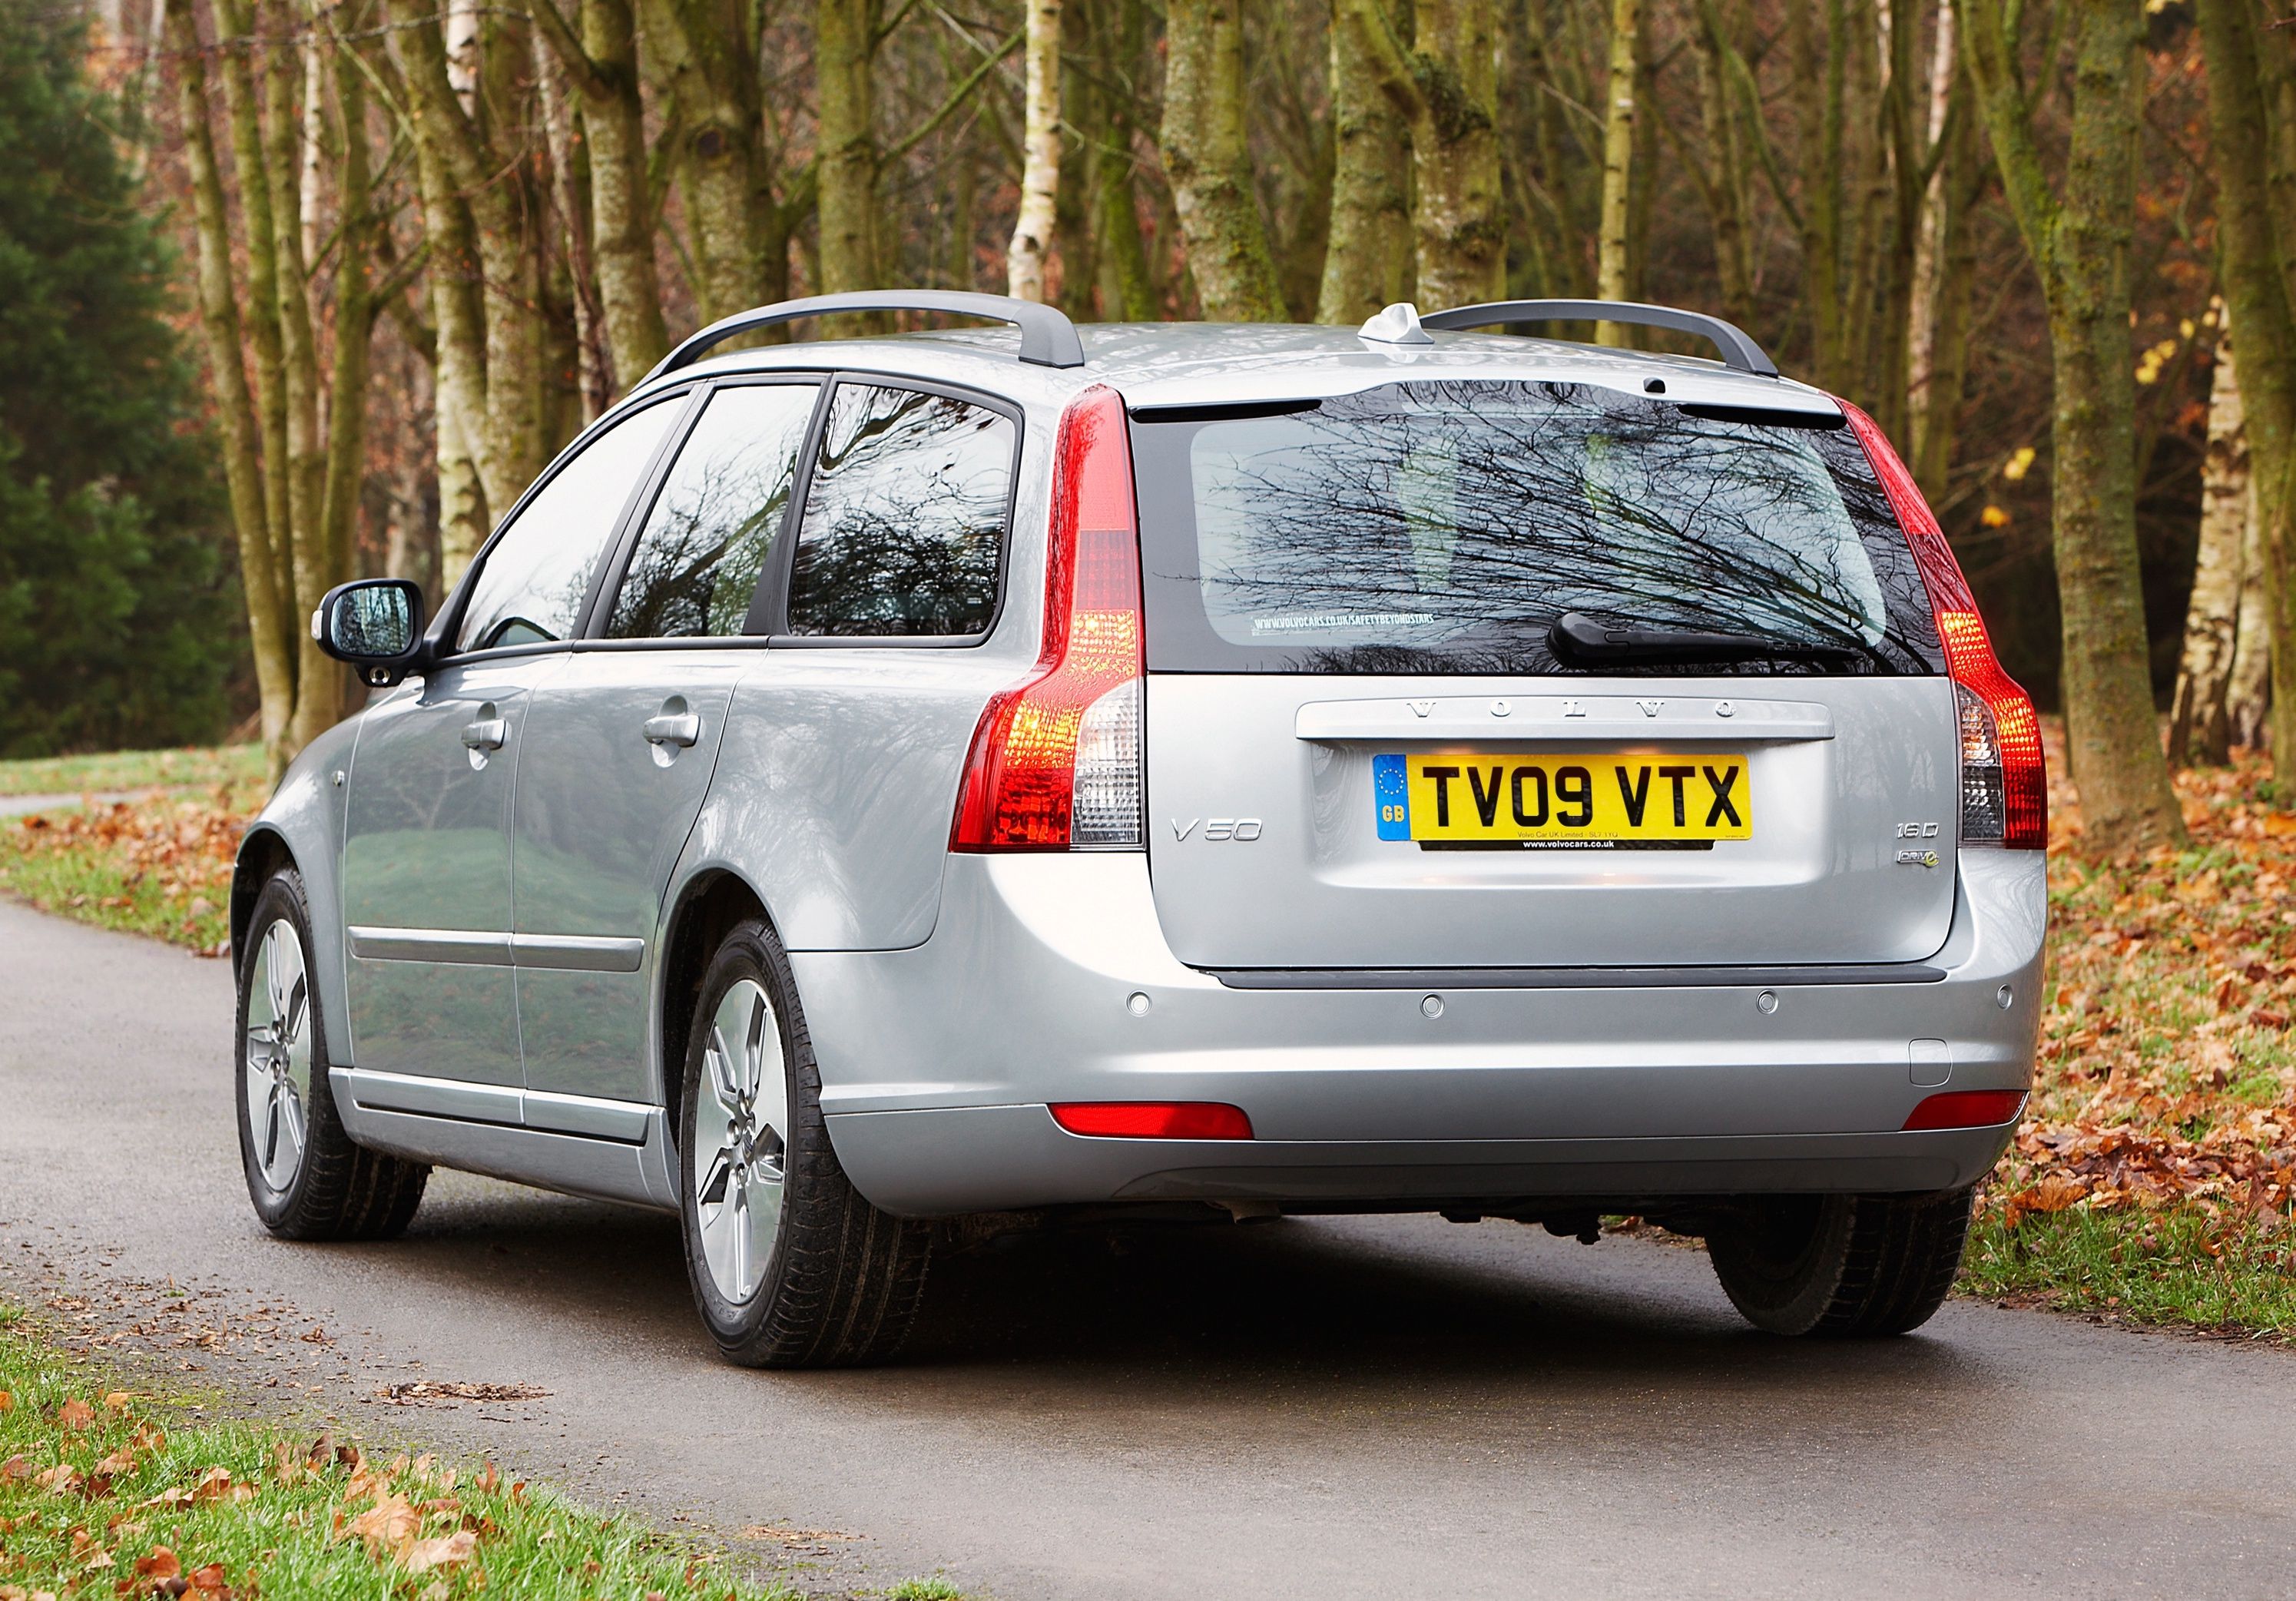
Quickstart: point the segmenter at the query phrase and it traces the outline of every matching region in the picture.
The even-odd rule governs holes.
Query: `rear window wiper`
[[[1871,661],[1886,671],[1896,670],[1884,656],[1869,645],[1777,640],[1752,635],[1637,625],[1604,624],[1574,611],[1558,617],[1549,629],[1549,643],[1559,661],[1575,667],[1652,663],[1767,661]]]

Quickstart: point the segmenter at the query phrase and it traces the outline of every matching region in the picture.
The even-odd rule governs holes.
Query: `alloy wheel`
[[[266,929],[257,947],[247,1005],[242,1081],[256,1160],[267,1186],[283,1195],[293,1184],[302,1164],[308,1138],[312,1061],[311,1001],[307,967],[299,938],[291,921],[280,917]]]
[[[727,989],[712,1018],[691,1131],[697,1217],[704,1258],[718,1293],[734,1305],[747,1301],[758,1287],[778,1228],[785,1174],[788,1091],[780,1031],[771,1002],[760,984],[744,977]]]

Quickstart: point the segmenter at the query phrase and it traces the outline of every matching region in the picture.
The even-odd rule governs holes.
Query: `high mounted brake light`
[[[1971,590],[1941,528],[1909,472],[1872,417],[1844,399],[1841,407],[1862,446],[1903,530],[1931,599],[1937,631],[1956,692],[1962,773],[1961,841],[1967,844],[1992,844],[2018,849],[2044,849],[2048,836],[2046,768],[2037,714],[2030,696],[2001,669]]]
[[[1140,848],[1144,842],[1141,591],[1132,467],[1124,405],[1115,390],[1095,385],[1070,403],[1058,430],[1046,570],[1044,641],[1038,661],[1027,677],[991,698],[977,723],[962,783],[950,846],[957,851]]]

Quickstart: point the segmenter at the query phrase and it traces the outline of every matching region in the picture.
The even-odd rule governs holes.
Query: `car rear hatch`
[[[1841,414],[1681,406],[1579,384],[1430,381],[1297,403],[1134,412],[1146,636],[1147,829],[1155,905],[1179,958],[1209,969],[1620,968],[1906,964],[1938,951],[1952,921],[1961,784],[1956,706],[1919,571],[1868,462]]]

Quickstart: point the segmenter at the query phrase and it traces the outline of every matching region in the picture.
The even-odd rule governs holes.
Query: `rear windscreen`
[[[1776,653],[1738,661],[1638,662],[1603,670],[1632,673],[1932,672],[1940,667],[1928,602],[1905,539],[1853,434],[1834,419],[1815,427],[1772,414],[1699,409],[1578,385],[1446,382],[1399,383],[1316,403],[1137,414],[1133,427],[1152,669],[1364,673],[1544,673],[1570,670],[1549,645],[1555,620],[1572,612],[1603,625],[1725,634],[1776,642]]]

